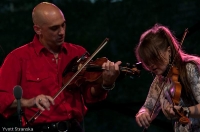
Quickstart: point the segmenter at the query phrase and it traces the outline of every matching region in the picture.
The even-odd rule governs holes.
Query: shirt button
[[[37,78],[38,81],[41,79]]]
[[[54,61],[54,59],[51,60]]]
[[[72,118],[72,116],[69,112],[68,117],[71,118]]]

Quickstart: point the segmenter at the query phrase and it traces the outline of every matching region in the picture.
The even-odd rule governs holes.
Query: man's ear
[[[38,25],[34,25],[33,28],[36,34],[39,35],[41,34],[41,29]]]

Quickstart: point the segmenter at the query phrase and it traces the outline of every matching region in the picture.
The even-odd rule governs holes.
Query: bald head
[[[44,24],[47,24],[49,22],[54,21],[54,18],[56,21],[57,17],[63,17],[64,19],[64,16],[62,12],[58,7],[51,3],[45,2],[43,2],[39,4],[33,9],[32,16],[32,18],[34,25],[40,25],[40,26]]]

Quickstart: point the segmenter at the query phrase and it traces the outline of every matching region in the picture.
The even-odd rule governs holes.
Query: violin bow
[[[110,39],[106,38],[104,40],[96,50],[85,62],[70,79],[67,83],[62,86],[64,87],[60,87],[62,88],[53,96],[53,100],[55,100],[60,94],[73,80],[82,70],[93,58],[107,43],[109,40]],[[28,123],[33,123],[42,113],[41,109],[40,111],[39,109],[28,121]]]

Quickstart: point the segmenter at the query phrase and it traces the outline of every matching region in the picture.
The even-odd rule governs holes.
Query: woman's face
[[[156,64],[150,64],[148,67],[148,69],[152,72],[157,75],[162,75],[165,71],[166,70],[169,63],[170,58],[171,54],[169,46],[168,49],[165,51],[160,51],[161,57],[163,61],[159,62]]]

